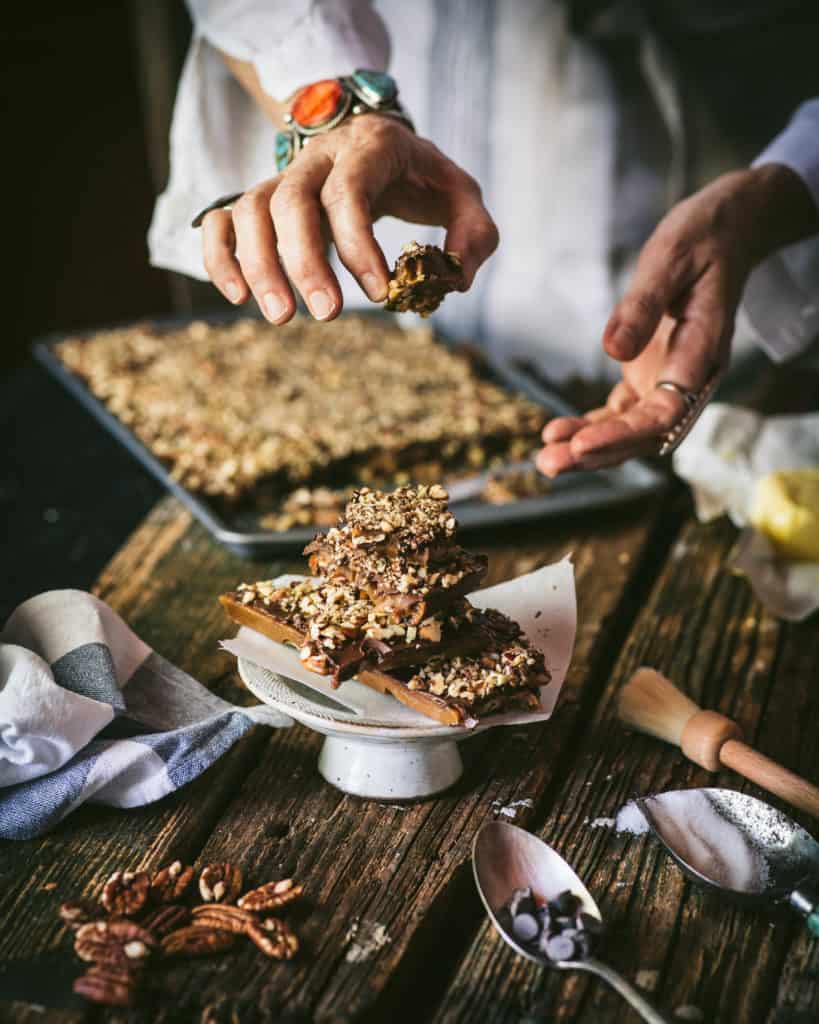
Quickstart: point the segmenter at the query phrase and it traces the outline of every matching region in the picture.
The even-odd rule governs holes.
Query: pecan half
[[[131,916],[137,913],[146,905],[151,883],[150,875],[144,871],[133,872],[127,871],[117,871],[109,878],[104,887],[101,898],[102,904],[109,913],[121,916]]]
[[[151,932],[129,920],[99,920],[84,924],[76,931],[74,947],[78,956],[84,961],[121,965],[130,963],[136,965],[146,960],[156,946],[156,940]]]
[[[194,877],[194,870],[191,866],[183,865],[181,861],[176,860],[168,866],[161,869],[154,874],[151,882],[150,895],[155,902],[164,903],[172,903],[178,901],[184,896]]]
[[[199,878],[199,888],[202,899],[206,902],[233,903],[241,892],[243,879],[241,871],[236,867],[228,863],[216,863],[205,866]]]
[[[236,940],[236,935],[232,932],[214,928],[191,925],[175,931],[165,936],[161,942],[162,953],[166,956],[202,956],[223,952],[231,948]]]
[[[63,902],[59,909],[59,917],[70,929],[75,930],[85,923],[98,919],[99,915],[99,905],[93,901],[86,899],[77,899]]]
[[[208,927],[240,934],[245,932],[249,926],[258,922],[255,914],[235,906],[211,903],[198,906],[192,909],[193,923],[197,926]]]
[[[269,917],[257,924],[252,925],[247,928],[246,934],[263,953],[272,958],[282,960],[288,960],[294,957],[299,948],[298,938],[284,922],[274,917]]]
[[[251,911],[260,912],[277,909],[296,899],[303,893],[304,887],[293,883],[292,879],[285,879],[277,882],[270,882],[246,893],[238,901],[238,906]]]
[[[126,968],[95,964],[73,982],[73,991],[91,1002],[109,1006],[133,1006],[137,989],[136,977]]]
[[[164,904],[149,911],[140,921],[140,925],[152,932],[155,937],[159,939],[171,932],[181,928],[189,923],[191,916],[190,910],[186,907],[176,904]]]

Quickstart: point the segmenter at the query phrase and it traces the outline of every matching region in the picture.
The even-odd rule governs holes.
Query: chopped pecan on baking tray
[[[102,904],[109,913],[121,916],[131,916],[136,914],[146,905],[151,885],[151,877],[146,871],[118,871],[111,875],[104,887],[101,898]]]
[[[99,919],[99,904],[89,899],[66,900],[59,908],[59,917],[69,928],[75,931],[84,924]]]
[[[76,932],[74,943],[75,952],[84,961],[120,965],[137,965],[148,958],[156,946],[156,939],[150,931],[129,920],[114,919],[90,922],[83,925]]]
[[[253,943],[266,955],[274,959],[285,960],[293,959],[299,948],[298,938],[284,922],[274,917],[270,917],[248,927],[246,933]]]
[[[192,912],[193,924],[199,927],[210,927],[239,934],[244,933],[248,927],[257,921],[255,914],[235,906],[210,903],[195,907]]]
[[[243,880],[241,871],[233,865],[228,863],[213,863],[205,867],[199,876],[199,889],[202,899],[206,902],[231,903],[235,901],[241,891]]]
[[[237,938],[236,934],[228,931],[207,926],[191,925],[170,933],[163,937],[161,944],[162,953],[166,956],[204,956],[224,952],[233,946]]]
[[[388,287],[387,310],[401,312],[414,311],[424,317],[437,309],[446,294],[462,288],[464,284],[461,260],[456,254],[442,251],[439,247],[432,245],[420,245],[415,241],[404,246],[401,254],[396,262]]]
[[[89,1001],[108,1006],[131,1006],[134,1002],[137,990],[137,978],[128,968],[109,965],[95,964],[73,982],[73,991]]]
[[[285,879],[280,881],[267,883],[244,894],[237,902],[238,907],[243,908],[248,911],[259,912],[276,909],[296,899],[303,893],[304,887],[300,885],[295,885],[292,879]]]
[[[150,910],[140,921],[140,925],[152,932],[155,937],[160,939],[170,932],[180,929],[189,923],[191,918],[191,912],[188,908],[178,904],[163,904]]]
[[[183,897],[194,877],[194,870],[192,866],[183,865],[181,861],[177,860],[152,875],[150,895],[153,900],[159,903],[174,903]]]

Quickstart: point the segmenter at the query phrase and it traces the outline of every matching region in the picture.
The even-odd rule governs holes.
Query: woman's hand
[[[445,226],[447,231],[445,248],[461,256],[466,288],[480,266],[498,245],[498,231],[483,204],[478,184],[429,142],[418,137],[396,119],[367,113],[351,118],[335,130],[314,137],[283,172],[247,191],[230,210],[213,210],[203,221],[204,264],[214,284],[234,304],[244,303],[252,293],[268,320],[279,325],[289,320],[297,310],[293,288],[298,289],[315,319],[330,320],[342,310],[342,292],[326,256],[326,234],[334,242],[341,261],[373,302],[385,300],[389,275],[386,260],[373,235],[372,224],[381,215],[391,215],[415,223]]]
[[[605,405],[581,417],[561,417],[550,422],[543,431],[544,446],[537,458],[538,467],[549,477],[571,469],[592,469],[620,463],[629,458],[657,452],[666,434],[687,412],[683,397],[673,391],[655,387],[659,380],[671,381],[695,394],[728,364],[736,310],[746,281],[755,264],[781,246],[817,231],[817,212],[807,188],[796,174],[784,166],[772,164],[723,176],[670,210],[642,250],[631,285],[606,326],[602,343],[609,354],[623,363],[622,380],[615,385]]]

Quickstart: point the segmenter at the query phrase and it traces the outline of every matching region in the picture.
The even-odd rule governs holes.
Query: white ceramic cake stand
[[[335,691],[320,676],[308,686],[262,667],[243,657],[238,658],[238,671],[247,688],[259,699],[325,737],[318,763],[319,772],[330,784],[347,793],[376,800],[404,800],[428,797],[453,785],[463,774],[463,765],[457,743],[487,727],[442,726],[390,697],[380,694],[355,680],[346,681]]]

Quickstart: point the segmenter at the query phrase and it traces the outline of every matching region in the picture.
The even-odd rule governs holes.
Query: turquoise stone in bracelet
[[[351,75],[349,81],[354,90],[365,103],[376,108],[387,105],[394,102],[399,92],[395,81],[390,75],[383,72],[365,69],[357,69]]]
[[[277,171],[281,171],[288,166],[292,159],[294,154],[294,141],[292,131],[280,131],[276,133],[275,142],[275,159]]]

